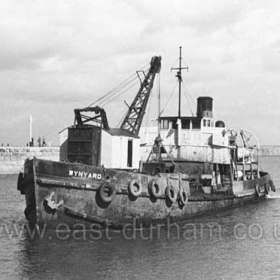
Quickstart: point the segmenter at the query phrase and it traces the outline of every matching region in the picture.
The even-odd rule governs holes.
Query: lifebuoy
[[[130,194],[134,197],[139,197],[142,192],[142,185],[140,181],[138,180],[132,180],[129,184],[128,189]]]
[[[272,191],[275,192],[276,192],[276,189],[274,184],[272,180],[269,180],[269,184]]]
[[[116,193],[116,190],[114,186],[108,183],[104,183],[99,189],[99,193],[100,197],[103,201],[104,202],[108,203],[112,201]]]
[[[186,204],[188,200],[188,196],[186,192],[182,187],[179,191],[178,195],[179,203],[183,205],[187,205]]]
[[[151,196],[155,198],[159,198],[161,195],[161,193],[158,181],[154,179],[154,180],[151,181],[148,187],[149,192]]]
[[[259,184],[256,184],[255,187],[255,189],[257,197],[260,197],[261,196],[261,192]]]
[[[175,203],[177,199],[177,193],[176,193],[174,188],[171,184],[171,186],[167,186],[165,190],[166,197],[170,202]]]

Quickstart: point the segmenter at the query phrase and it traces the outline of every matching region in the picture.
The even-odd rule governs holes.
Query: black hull
[[[268,174],[263,173],[261,177],[257,179],[239,182],[238,188],[244,188],[236,194],[203,194],[192,196],[190,193],[184,206],[178,198],[172,203],[163,189],[156,199],[149,190],[149,184],[157,176],[153,176],[120,170],[105,170],[101,168],[79,164],[41,160],[35,159],[26,163],[25,170],[27,170],[21,185],[21,192],[26,196],[26,208],[25,213],[28,221],[33,225],[45,226],[49,229],[58,229],[63,226],[74,228],[83,224],[88,228],[93,227],[103,228],[107,227],[121,229],[125,227],[134,226],[138,228],[150,227],[151,225],[164,224],[168,222],[180,221],[208,213],[239,206],[264,199],[273,184]],[[107,202],[101,197],[100,190],[105,183],[113,184],[116,190],[112,200]],[[136,197],[129,192],[128,186],[133,179],[141,182],[142,192]],[[188,186],[188,181],[177,177],[172,183],[176,191],[179,192],[178,185]],[[74,169],[76,176],[69,176]],[[168,176],[170,182],[175,174]],[[92,174],[90,178],[84,174]]]

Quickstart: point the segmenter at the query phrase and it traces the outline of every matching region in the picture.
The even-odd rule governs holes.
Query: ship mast
[[[179,50],[179,67],[173,68],[171,68],[171,71],[176,70],[177,70],[177,72],[176,77],[178,78],[179,86],[179,93],[178,110],[178,118],[181,118],[181,92],[182,76],[182,70],[187,69],[188,71],[188,67],[182,67],[182,48],[180,45]]]
[[[158,129],[158,135],[160,138],[160,115],[161,111],[160,102],[161,97],[160,86],[160,75],[158,75],[158,123],[157,121]]]

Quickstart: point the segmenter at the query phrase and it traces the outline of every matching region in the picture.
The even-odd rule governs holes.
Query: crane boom
[[[156,74],[160,72],[161,64],[161,56],[154,56],[151,60],[149,70],[140,86],[140,88],[127,113],[120,127],[121,129],[126,130],[134,134],[138,135],[143,119],[149,98],[153,85],[154,79]]]

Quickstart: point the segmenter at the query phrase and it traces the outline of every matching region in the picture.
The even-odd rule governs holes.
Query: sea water
[[[24,198],[16,189],[17,175],[0,175],[0,279],[147,279],[280,279],[280,191],[271,194],[271,198],[264,201],[185,221],[178,224],[170,224],[168,228],[148,229],[140,232],[128,231],[124,232],[104,231],[96,232],[92,235],[86,234],[82,231],[56,233],[58,232],[34,232],[26,227],[24,213],[25,203]],[[275,186],[280,188],[280,157],[263,157],[260,162],[264,170],[268,170],[274,179]]]

